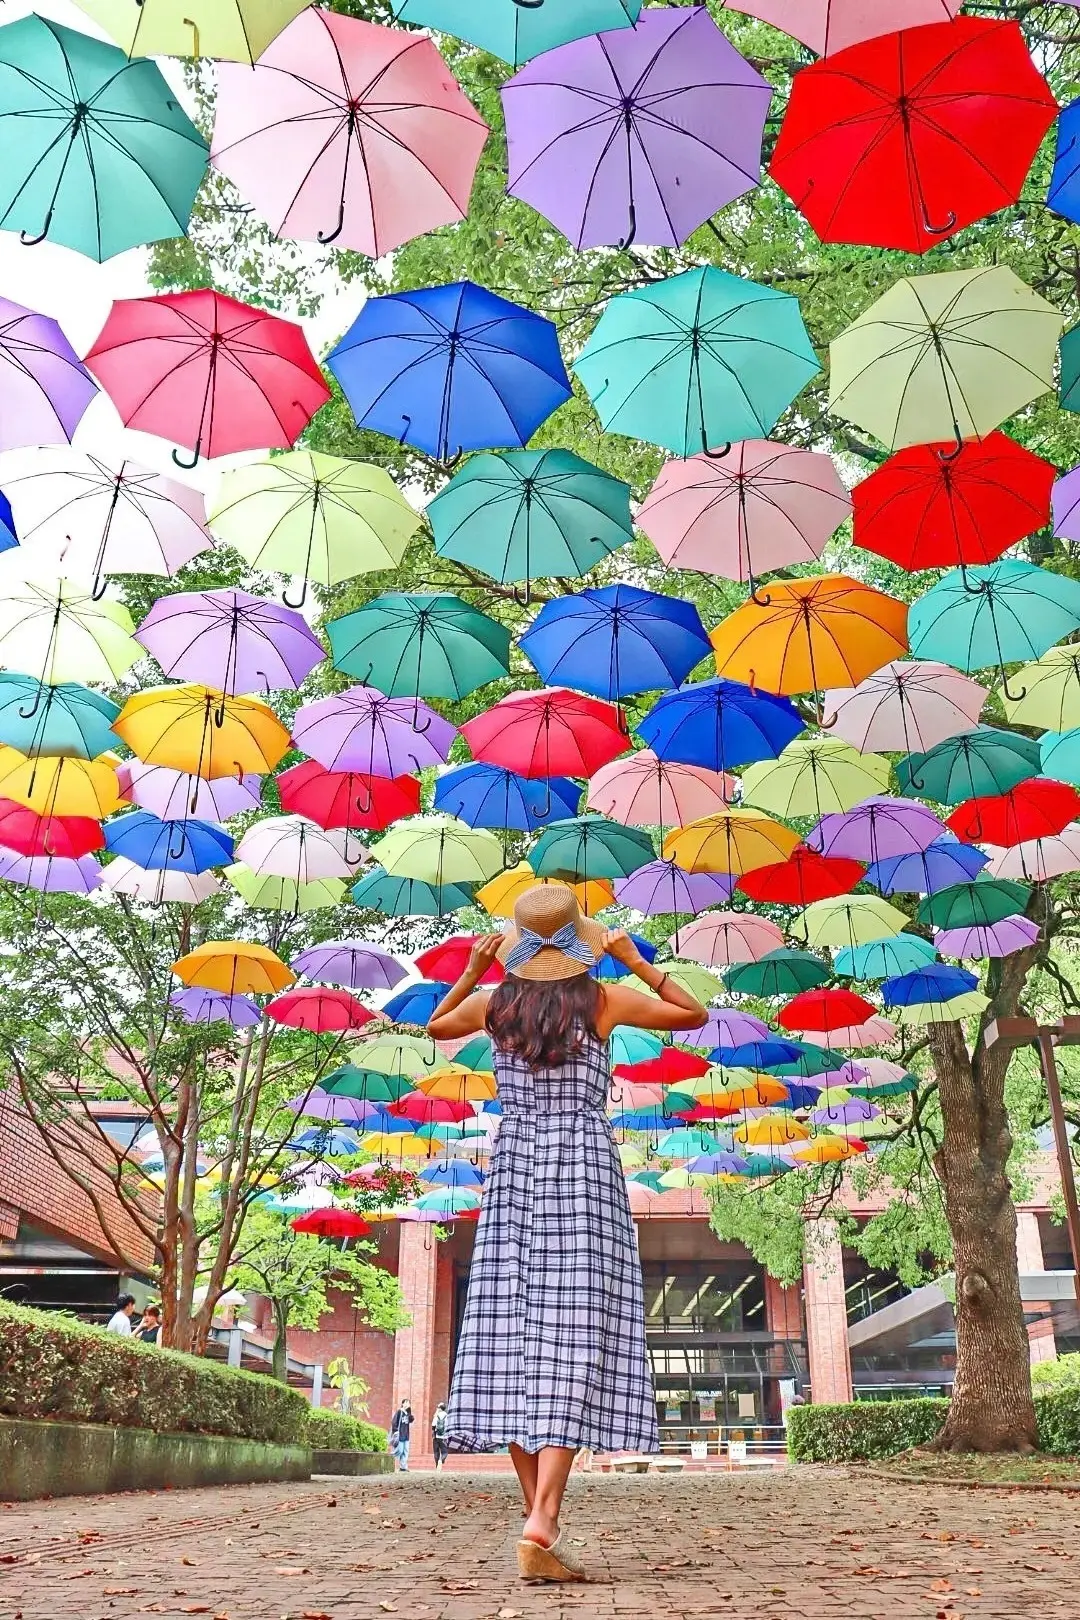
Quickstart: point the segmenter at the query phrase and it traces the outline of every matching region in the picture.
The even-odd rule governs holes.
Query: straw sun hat
[[[497,956],[510,975],[530,981],[555,982],[588,973],[603,955],[605,928],[582,915],[576,896],[570,888],[555,883],[529,889],[515,903],[513,921]]]

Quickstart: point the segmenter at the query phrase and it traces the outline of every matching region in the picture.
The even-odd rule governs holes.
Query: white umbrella
[[[1008,848],[996,850],[984,874],[990,878],[1042,882],[1080,871],[1080,824],[1074,823],[1066,827],[1060,835],[1042,837],[1024,841]]]
[[[930,661],[892,661],[854,687],[828,691],[823,698],[824,728],[847,741],[861,753],[881,751],[924,752],[947,739],[976,729],[988,691],[977,682],[942,663]]]
[[[236,847],[236,859],[261,876],[288,878],[298,883],[307,883],[323,879],[351,877],[358,862],[346,860],[347,832],[327,831],[301,816],[278,816],[264,819],[250,828]],[[366,853],[361,848],[360,859]]]
[[[114,893],[152,904],[173,903],[196,905],[220,890],[220,883],[213,872],[191,874],[173,869],[154,871],[144,869],[125,857],[116,856],[103,871],[102,884]]]

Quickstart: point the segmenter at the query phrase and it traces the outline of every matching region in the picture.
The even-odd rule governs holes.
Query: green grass
[[[873,1463],[874,1468],[924,1480],[928,1483],[938,1481],[977,1484],[1075,1484],[1080,1491],[1080,1456],[1053,1456],[1038,1454],[1032,1456],[947,1454],[939,1455],[923,1451],[910,1451]]]

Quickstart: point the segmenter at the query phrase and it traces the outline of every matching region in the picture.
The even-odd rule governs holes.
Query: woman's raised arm
[[[488,996],[487,991],[476,993],[480,980],[494,961],[498,950],[504,939],[501,933],[480,938],[472,948],[465,970],[434,1012],[426,1027],[429,1035],[436,1040],[456,1039],[478,1033],[484,1029]]]
[[[603,1021],[607,1027],[600,1032],[605,1035],[618,1024],[657,1031],[678,1031],[698,1028],[708,1020],[707,1009],[660,968],[648,962],[629,935],[622,931],[608,932],[605,941],[605,951],[616,958],[643,982],[658,993],[659,1001],[616,983],[605,986]]]

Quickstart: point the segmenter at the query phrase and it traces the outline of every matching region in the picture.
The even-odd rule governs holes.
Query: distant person
[[[400,1471],[408,1471],[411,1429],[414,1420],[411,1404],[408,1398],[403,1398],[400,1407],[394,1414],[390,1431],[390,1448],[398,1463]]]
[[[134,1336],[142,1342],[149,1344],[158,1344],[162,1321],[162,1314],[160,1306],[152,1304],[146,1307],[140,1324]]]
[[[110,1319],[106,1326],[106,1332],[120,1336],[128,1337],[133,1335],[132,1318],[134,1314],[136,1301],[131,1294],[121,1294],[118,1299],[116,1311]]]
[[[448,1440],[448,1414],[445,1402],[440,1401],[435,1411],[432,1421],[433,1446],[435,1458],[436,1471],[441,1471],[449,1451]]]

